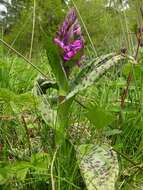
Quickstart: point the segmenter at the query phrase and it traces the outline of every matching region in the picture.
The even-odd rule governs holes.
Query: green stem
[[[56,144],[61,145],[64,141],[66,138],[66,129],[68,128],[69,118],[69,111],[73,101],[73,99],[68,99],[70,100],[63,102],[65,103],[59,103],[58,109],[57,112],[57,118],[55,127],[56,131]]]

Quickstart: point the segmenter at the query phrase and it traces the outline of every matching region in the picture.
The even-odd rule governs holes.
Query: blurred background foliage
[[[142,14],[140,9],[141,5],[141,1],[137,0],[122,1],[104,0],[76,0],[75,3],[88,30],[89,34],[98,53],[104,52],[117,51],[123,46],[129,48],[131,52],[133,50],[131,44],[134,40],[136,36],[132,33],[135,32],[136,28],[142,24]],[[36,56],[43,43],[42,39],[43,35],[43,31],[49,35],[54,36],[57,29],[58,25],[65,15],[69,6],[73,6],[73,1],[55,0],[42,1],[40,0],[12,0],[11,3],[5,1],[1,1],[0,3],[7,7],[7,13],[5,10],[5,15],[1,21],[1,34],[5,39],[8,42],[18,49],[20,51],[28,54],[31,45],[32,33],[34,33],[33,52]],[[88,43],[88,37],[86,33],[86,30],[83,25],[83,30],[85,34],[86,41],[88,45],[90,51],[90,43]]]

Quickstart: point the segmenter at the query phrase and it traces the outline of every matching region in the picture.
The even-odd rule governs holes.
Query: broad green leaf
[[[33,154],[31,158],[30,162],[26,161],[19,161],[4,163],[6,164],[0,163],[0,184],[4,184],[10,181],[14,178],[18,179],[20,181],[24,181],[26,178],[27,174],[30,169],[34,169],[36,172],[43,171],[47,170],[49,166],[50,162],[50,159],[49,154],[45,153],[36,153],[38,154]]]
[[[31,164],[29,162],[23,161],[16,161],[16,162],[9,165],[9,167],[10,171],[9,171],[14,177],[15,175],[17,179],[21,181],[24,181],[28,172],[31,167]]]
[[[52,126],[56,125],[55,124],[57,112],[56,110],[52,109],[50,105],[47,101],[45,102],[43,98],[39,106],[38,107],[39,113],[42,117],[42,118],[45,122],[46,123],[48,124],[46,125]]]
[[[48,79],[40,75],[38,75],[35,80],[34,82],[34,86],[32,90],[33,94],[37,96],[38,95],[46,94],[46,91],[49,89],[54,89],[59,90],[58,84],[54,81],[48,80],[46,80]]]
[[[115,116],[111,113],[103,108],[95,106],[94,106],[87,110],[87,111],[86,115],[87,117],[90,121],[90,122],[94,124],[96,128],[101,128],[105,127],[110,124],[115,120]]]
[[[50,158],[49,154],[42,152],[44,153],[40,152],[42,153],[33,154],[31,158],[31,163],[33,168],[38,171],[45,170],[47,170],[49,166],[50,162]]]
[[[38,97],[34,96],[32,93],[16,94],[12,91],[5,88],[0,88],[0,101],[7,102],[5,103],[10,103],[14,105],[14,103],[16,107],[20,109],[23,108],[35,108],[36,105],[38,105]]]
[[[1,165],[0,168],[0,184],[2,184],[7,183],[7,182],[12,180],[15,176],[18,180],[23,181],[24,181],[26,177],[28,171],[31,167],[30,162],[22,161],[17,161],[10,163],[11,162],[6,163],[3,167]]]
[[[115,190],[115,185],[118,175],[119,169],[117,157],[116,153],[111,149],[113,148],[106,146],[108,145],[100,145],[88,144],[84,144],[76,147],[77,154],[77,158],[81,172],[87,188],[87,190]]]
[[[111,136],[119,134],[123,133],[122,132],[122,131],[118,129],[112,129],[114,130],[109,130],[103,133],[107,136]]]
[[[58,50],[52,39],[50,37],[46,37],[47,41],[46,39],[46,43],[45,45],[48,58],[48,60],[54,74],[58,84],[60,92],[60,95],[66,95],[68,91],[68,81],[64,70],[62,65],[60,57],[58,53]]]
[[[111,54],[104,55],[97,58],[92,59],[89,63],[85,63],[85,65],[79,73],[78,73],[73,82],[74,86],[73,87],[78,84],[80,84],[85,77],[86,76],[94,69],[102,65],[114,55],[114,53],[109,53]]]
[[[86,89],[90,86],[94,84],[95,82],[96,81],[105,73],[112,67],[116,65],[121,60],[125,58],[121,55],[119,55],[109,54],[109,56],[105,56],[104,60],[101,56],[101,58],[98,58],[98,60],[91,64],[91,68],[87,69],[88,68],[84,69],[89,72],[83,72],[82,71],[81,76],[78,77],[77,82],[78,80],[77,85],[75,85],[71,92],[66,96],[65,100],[69,99],[74,96],[78,93]],[[76,83],[76,82],[77,81],[73,82]]]

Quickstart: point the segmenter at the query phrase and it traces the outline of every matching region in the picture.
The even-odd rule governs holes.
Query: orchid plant
[[[69,111],[72,104],[75,99],[77,94],[86,89],[90,86],[94,84],[102,75],[112,67],[117,65],[121,65],[122,60],[129,59],[131,63],[135,63],[134,59],[125,54],[119,53],[112,53],[105,55],[86,61],[84,61],[84,65],[81,64],[84,58],[84,54],[85,42],[76,10],[75,8],[71,8],[68,13],[56,34],[54,40],[47,37],[47,42],[46,46],[48,59],[50,65],[56,80],[53,86],[53,82],[47,81],[47,88],[55,88],[55,83],[58,94],[57,101],[56,114],[54,109],[48,107],[48,115],[51,111],[55,114],[52,114],[53,118],[47,121],[55,131],[55,147],[60,147],[66,142],[67,136],[66,132],[69,127]],[[118,175],[118,163],[116,154],[111,147],[106,146],[89,145],[82,144],[74,147],[77,153],[77,159],[79,163],[80,168],[86,183],[89,190],[96,189],[113,189]],[[72,70],[74,66],[81,68],[81,72],[77,73],[73,80],[71,82],[70,75]],[[97,166],[88,172],[88,168],[92,165],[96,165]],[[106,173],[107,180],[101,180]],[[108,123],[104,123],[107,125],[111,122],[112,119],[108,119]],[[93,182],[89,184],[89,183],[95,176],[96,178]],[[98,175],[98,171],[102,170],[101,174]],[[109,118],[109,114],[103,113],[104,114]],[[92,158],[92,163],[91,163],[86,160],[91,160]],[[43,113],[43,106],[40,111]],[[89,150],[85,152],[85,148]],[[89,117],[90,122],[92,118]],[[94,110],[91,111],[94,113]],[[43,117],[45,116],[44,112]],[[110,166],[110,170],[108,169]],[[96,172],[96,176],[94,175]],[[104,181],[104,183],[100,182]],[[92,119],[94,120],[97,118]]]

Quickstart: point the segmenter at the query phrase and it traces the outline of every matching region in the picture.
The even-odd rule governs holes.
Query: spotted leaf
[[[116,153],[111,149],[113,148],[106,146],[108,145],[97,145],[89,144],[85,144],[77,147],[77,157],[80,169],[87,188],[89,190],[113,190],[115,189],[115,185],[118,175],[119,169],[117,157]]]

